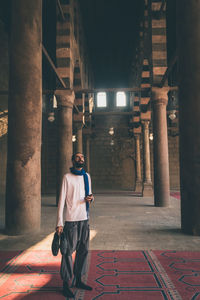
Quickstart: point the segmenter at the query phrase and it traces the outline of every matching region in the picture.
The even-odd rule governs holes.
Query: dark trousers
[[[89,223],[88,219],[83,221],[69,222],[65,222],[64,231],[66,236],[67,242],[67,254],[62,256],[61,267],[60,272],[62,280],[67,282],[71,279],[74,273],[75,278],[80,278],[86,271],[87,258],[88,254],[89,242],[90,231],[89,227]],[[73,267],[72,254],[76,249],[76,255],[74,265],[74,269]]]

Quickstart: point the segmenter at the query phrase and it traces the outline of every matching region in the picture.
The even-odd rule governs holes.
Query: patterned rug
[[[88,271],[84,280],[89,284],[93,286],[93,291],[89,292],[73,289],[77,300],[92,300],[96,299],[111,300],[130,300],[134,299],[139,300],[166,300],[170,299],[175,300],[181,299],[186,300],[200,300],[200,252],[155,251],[91,251],[89,256]],[[65,299],[62,295],[62,283],[59,274],[60,255],[53,257],[50,251],[41,251],[10,252],[0,252],[0,299],[10,300],[13,299],[35,299],[40,300]]]

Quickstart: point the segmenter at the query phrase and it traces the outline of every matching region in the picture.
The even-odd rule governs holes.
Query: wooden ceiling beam
[[[106,92],[116,92],[120,91],[121,93],[121,91],[128,92],[139,92],[143,89],[139,88],[100,88],[84,89],[80,89],[76,88],[74,89],[75,93],[89,93]]]
[[[65,21],[65,18],[63,10],[61,5],[60,0],[57,0],[57,5],[60,12],[61,17],[63,22]]]
[[[134,115],[135,112],[133,111],[125,111],[127,112],[119,111],[106,111],[102,112],[98,111],[95,111],[91,113],[84,113],[84,115],[88,116],[90,115],[95,116],[99,116],[97,115],[101,116],[102,114],[102,116],[109,115]]]
[[[64,82],[58,73],[56,67],[53,62],[47,51],[44,46],[43,44],[42,46],[42,50],[49,63],[56,75],[58,79],[62,85],[63,88],[67,88]]]
[[[115,88],[107,88],[103,89],[78,89],[80,90],[75,89],[74,92],[77,93],[96,93],[100,91],[103,92],[111,92],[109,91],[115,92],[119,91],[130,92],[140,92],[144,90],[145,92],[145,89],[137,88],[121,88],[123,89]],[[54,93],[54,89],[50,90],[44,90],[43,89],[42,94],[45,94]],[[8,90],[0,90],[0,95],[8,95]],[[172,87],[169,87],[169,90],[178,90],[178,87],[176,86]],[[66,88],[61,90],[66,90],[71,91],[71,89]]]

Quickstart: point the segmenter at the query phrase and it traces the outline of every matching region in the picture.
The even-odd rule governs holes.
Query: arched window
[[[126,106],[126,96],[125,92],[117,92],[116,99],[116,106],[118,107],[122,107]]]
[[[107,105],[106,93],[104,92],[99,92],[97,95],[97,107],[106,107]]]

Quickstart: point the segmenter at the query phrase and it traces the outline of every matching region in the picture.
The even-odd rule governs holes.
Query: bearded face
[[[74,165],[76,168],[82,168],[84,166],[84,162],[80,162],[76,161],[75,160]]]
[[[75,168],[83,168],[83,167],[85,163],[83,154],[79,153],[78,152],[75,156],[73,163]]]

